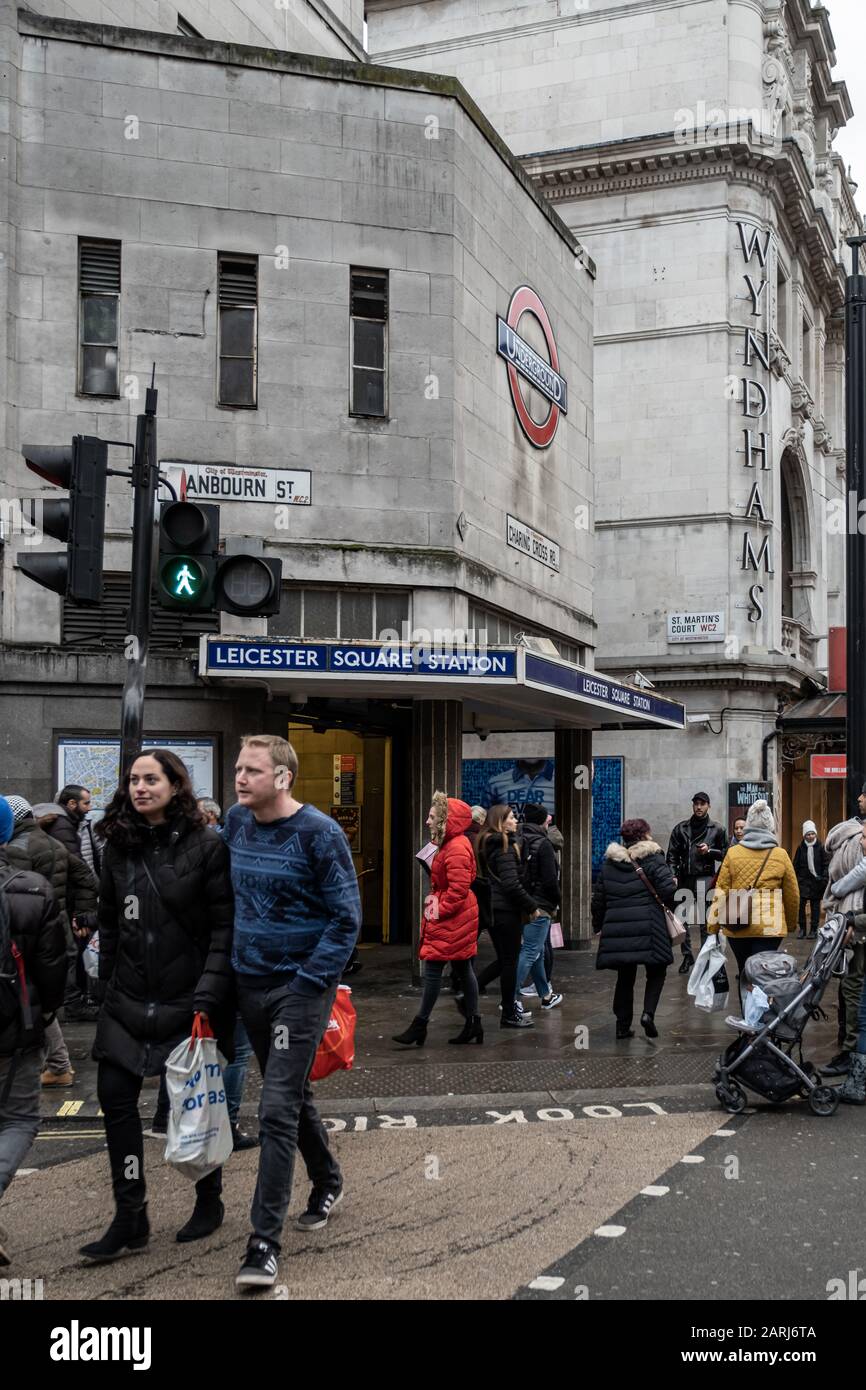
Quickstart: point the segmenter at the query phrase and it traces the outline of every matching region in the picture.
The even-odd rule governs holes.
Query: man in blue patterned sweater
[[[293,798],[299,763],[291,744],[276,735],[251,735],[243,739],[235,770],[236,805],[226,813],[225,838],[230,848],[235,904],[233,966],[237,976],[240,1011],[264,1077],[260,1113],[260,1167],[251,1209],[252,1234],[236,1283],[242,1287],[267,1287],[275,1283],[282,1230],[291,1194],[295,1151],[299,1148],[313,1186],[307,1208],[297,1221],[302,1230],[322,1228],[343,1192],[342,1175],[313,1102],[308,1076],[330,1016],[340,978],[351,955],[361,924],[360,894],[349,845],[341,826],[318,810]]]

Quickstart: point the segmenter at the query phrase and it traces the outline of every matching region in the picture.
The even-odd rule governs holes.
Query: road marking
[[[685,1156],[679,1161],[685,1164],[696,1164],[703,1163],[705,1160],[704,1156],[691,1154]]]
[[[16,1170],[15,1176],[18,1177],[28,1176],[38,1172],[39,1170],[35,1168],[20,1168]]]
[[[76,1129],[71,1132],[50,1132],[37,1134],[37,1140],[51,1141],[60,1140],[75,1140],[87,1137],[99,1137],[104,1139],[105,1135],[103,1129],[89,1131]]]
[[[720,1129],[716,1131],[709,1137],[735,1137],[737,1134],[737,1130],[725,1129]]]
[[[77,1115],[85,1103],[83,1100],[66,1101],[59,1107],[56,1118],[60,1118]]]
[[[626,1230],[626,1226],[614,1225],[602,1225],[592,1233],[596,1236],[610,1238],[615,1238],[624,1234]]]
[[[563,1285],[565,1281],[564,1277],[546,1276],[542,1275],[531,1281],[528,1287],[532,1289],[536,1289],[546,1291],[554,1291],[558,1289]]]
[[[666,1186],[659,1186],[651,1185],[641,1189],[641,1195],[645,1195],[653,1197],[660,1197],[669,1193],[670,1188]]]

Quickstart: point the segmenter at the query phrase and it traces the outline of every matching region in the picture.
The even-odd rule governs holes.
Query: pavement
[[[828,1301],[856,1284],[866,1263],[860,1191],[866,1180],[863,1110],[843,1106],[829,1119],[815,1119],[801,1100],[777,1108],[761,1102],[734,1119],[717,1106],[710,1079],[715,1056],[733,1035],[720,1016],[700,1016],[685,993],[685,978],[670,974],[657,1016],[661,1037],[616,1043],[610,1005],[613,975],[595,971],[590,953],[558,953],[555,978],[567,1001],[528,1032],[499,1031],[495,996],[482,1003],[487,1031],[483,1047],[450,1048],[461,1021],[450,997],[441,997],[425,1048],[405,1053],[389,1040],[416,1011],[406,952],[400,948],[368,948],[352,985],[359,1018],[355,1069],[317,1084],[318,1103],[346,1178],[346,1196],[323,1232],[299,1233],[290,1219],[304,1208],[308,1187],[298,1173],[275,1287],[259,1299],[672,1301],[736,1299]],[[162,1144],[148,1139],[145,1150],[152,1235],[148,1251],[101,1267],[83,1266],[76,1249],[103,1231],[112,1211],[90,1049],[93,1027],[71,1025],[67,1034],[78,1059],[75,1089],[61,1096],[43,1094],[43,1128],[2,1207],[16,1278],[40,1279],[45,1300],[239,1299],[232,1280],[245,1245],[258,1153],[234,1154],[225,1169],[225,1223],[213,1236],[192,1246],[178,1246],[173,1235],[190,1213],[193,1197],[189,1181],[161,1161]],[[836,1047],[833,1017],[810,1027],[805,1055],[825,1060]],[[252,1130],[259,1077],[251,1066],[243,1117]],[[143,1112],[153,1110],[155,1087],[143,1092]]]

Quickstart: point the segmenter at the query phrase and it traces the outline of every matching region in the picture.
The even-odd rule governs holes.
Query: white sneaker
[[[527,1018],[531,1018],[532,1016],[531,1012],[526,1010],[518,999],[515,1003],[515,1008],[517,1012],[523,1015]],[[501,1002],[498,1006],[500,1012],[502,1012]]]
[[[534,984],[520,989],[520,995],[528,997],[538,997],[537,990]]]
[[[560,993],[553,992],[546,998],[542,998],[540,1007],[544,1010],[550,1010],[560,1005],[563,1001],[563,995]]]

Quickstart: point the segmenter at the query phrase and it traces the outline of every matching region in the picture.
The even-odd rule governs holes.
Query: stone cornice
[[[728,127],[725,139],[710,126],[695,143],[683,142],[682,133],[666,132],[562,150],[539,152],[522,157],[525,169],[541,192],[555,204],[619,193],[715,179],[751,183],[773,196],[789,235],[805,258],[819,295],[825,298],[830,313],[845,303],[845,270],[837,256],[834,233],[823,210],[812,203],[813,181],[801,151],[793,139],[763,143],[749,122]]]

